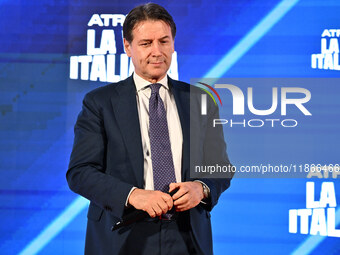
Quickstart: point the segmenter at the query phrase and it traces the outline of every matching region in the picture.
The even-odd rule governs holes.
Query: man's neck
[[[143,78],[139,75],[137,73],[133,73],[133,77],[137,92],[138,91],[150,85],[151,82],[150,81]],[[168,89],[168,78],[169,77],[165,76],[163,78],[157,81],[157,82],[162,84],[164,87]]]
[[[166,73],[162,76],[158,78],[148,78],[141,75],[136,72],[134,73],[139,76],[141,78],[151,83],[156,83],[163,79],[167,74],[168,73]]]

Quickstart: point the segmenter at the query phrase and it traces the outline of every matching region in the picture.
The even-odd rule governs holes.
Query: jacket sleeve
[[[124,182],[106,173],[106,147],[107,141],[102,114],[100,108],[89,93],[84,97],[82,110],[79,115],[74,130],[74,143],[70,159],[69,167],[66,176],[70,189],[76,193],[88,199],[103,209],[110,211],[115,216],[119,218],[123,215],[126,199],[133,185]]]
[[[205,166],[224,166],[231,170],[233,165],[231,164],[227,154],[227,146],[225,142],[222,125],[213,126],[213,120],[220,118],[219,114],[219,110],[218,106],[213,103],[211,99],[208,102],[208,112],[206,121],[202,121],[207,126],[204,130],[204,134],[203,153],[202,165]],[[234,174],[232,171],[224,173],[220,174],[215,173],[213,174],[207,173],[202,176],[202,178],[198,178],[198,180],[202,181],[209,187],[210,191],[210,198],[205,204],[201,203],[205,210],[211,211],[217,203],[220,196],[224,191],[230,187],[231,180]],[[219,178],[211,178],[215,176]]]

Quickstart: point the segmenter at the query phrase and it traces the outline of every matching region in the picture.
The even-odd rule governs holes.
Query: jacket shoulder
[[[182,81],[174,80],[170,78],[169,79],[172,85],[176,87],[176,88],[187,92],[193,94],[191,95],[198,94],[205,93],[204,91],[196,86]]]
[[[196,91],[197,88],[194,86],[188,83],[182,81],[174,80],[169,77],[170,84],[174,87],[176,87],[176,89],[181,90],[183,92],[191,93],[192,92]]]
[[[127,82],[128,84],[129,80],[131,77],[128,78],[115,83],[113,83],[96,88],[88,92],[85,96],[85,98],[100,99],[110,98],[113,95],[117,93],[116,90],[117,87],[124,86]]]

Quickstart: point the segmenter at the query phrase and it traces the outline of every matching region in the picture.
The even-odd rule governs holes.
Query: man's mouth
[[[149,64],[156,65],[160,65],[164,63],[164,61],[150,61]]]

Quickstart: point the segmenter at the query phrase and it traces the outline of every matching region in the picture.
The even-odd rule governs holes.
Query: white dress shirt
[[[153,173],[151,154],[149,131],[149,101],[151,94],[150,82],[143,79],[134,72],[133,77],[137,93],[136,95],[142,141],[144,160],[144,189],[149,190],[154,190]],[[171,92],[170,94],[167,74],[164,78],[157,82],[162,85],[159,91],[160,96],[163,101],[165,109],[167,114],[167,118],[171,148],[175,172],[176,182],[181,182],[182,149],[183,138],[181,125],[175,101],[174,97]]]
[[[149,134],[149,101],[151,94],[150,82],[144,79],[135,73],[133,73],[133,77],[136,88],[136,96],[140,127],[144,160],[144,190],[154,190],[153,173],[151,154],[151,150]],[[173,94],[169,91],[167,74],[164,78],[157,82],[161,84],[159,92],[160,96],[163,101],[165,109],[167,113],[167,118],[171,148],[173,159],[176,181],[177,182],[182,182],[182,173],[181,175],[182,165],[182,150],[183,138],[181,124]],[[127,206],[129,197],[131,193],[137,187],[133,187],[127,197],[125,205]],[[195,180],[206,186],[210,195],[210,188],[203,182],[199,180]],[[200,202],[206,204],[203,200]]]
[[[151,150],[149,134],[149,101],[151,94],[150,82],[144,79],[135,73],[134,72],[133,77],[136,88],[136,96],[142,142],[144,161],[144,190],[154,190],[153,173],[151,154]],[[165,110],[167,114],[167,118],[171,148],[175,172],[176,182],[181,182],[182,174],[181,176],[182,164],[182,148],[183,138],[181,125],[175,101],[173,94],[169,91],[167,74],[164,78],[157,82],[162,85],[159,90],[159,94],[164,104]],[[131,193],[136,187],[131,189],[131,190],[126,199],[126,207],[128,204],[128,200]]]

